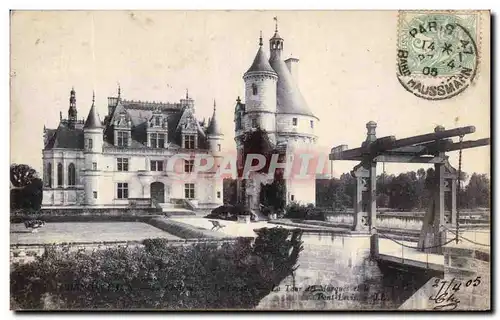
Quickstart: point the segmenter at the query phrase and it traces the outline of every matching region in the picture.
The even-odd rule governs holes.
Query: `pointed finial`
[[[238,96],[236,101],[239,103],[241,102],[240,96]]]
[[[262,46],[263,45],[262,32],[263,31],[260,31],[259,44],[259,46]]]
[[[62,122],[62,111],[60,111],[60,119]]]
[[[121,97],[121,87],[119,81],[118,83],[118,99],[122,98]]]
[[[189,93],[187,87],[186,90],[186,99],[189,99]]]
[[[93,90],[92,105],[94,105],[95,101],[95,91]]]
[[[213,104],[214,108],[214,112],[216,109],[216,101],[214,98],[214,106]]]
[[[274,17],[275,25],[275,32],[278,32],[278,20],[277,16]]]

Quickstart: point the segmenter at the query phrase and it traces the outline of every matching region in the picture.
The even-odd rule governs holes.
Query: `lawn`
[[[44,226],[34,233],[25,228],[24,224],[11,224],[10,235],[10,240],[11,244],[49,244],[67,242],[92,242],[115,241],[139,241],[148,238],[156,238],[181,239],[150,225],[142,222],[58,222],[56,223],[48,223]]]

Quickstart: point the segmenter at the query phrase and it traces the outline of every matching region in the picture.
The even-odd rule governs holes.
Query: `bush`
[[[314,204],[303,205],[293,202],[286,207],[285,214],[285,218],[294,219],[298,219],[323,220],[323,216],[321,211],[315,210]]]
[[[123,247],[95,251],[90,253],[82,252],[63,252],[48,248],[43,255],[34,262],[22,265],[13,264],[11,275],[11,308],[18,309],[181,309],[252,309],[278,284],[295,270],[299,254],[302,249],[301,231],[281,228],[272,229],[260,229],[254,244],[247,238],[240,238],[234,243],[215,244],[205,243],[186,246],[169,246],[166,239],[153,239],[144,241],[144,247],[127,248]]]

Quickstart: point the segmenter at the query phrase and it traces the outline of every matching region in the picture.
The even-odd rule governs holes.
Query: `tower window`
[[[221,197],[221,192],[219,191],[217,191],[217,198],[220,199]]]
[[[298,122],[297,118],[293,118],[292,120],[293,124],[293,126],[297,126],[297,122]]]
[[[291,201],[294,201],[295,199],[294,195],[291,195]]]
[[[252,89],[253,95],[257,95],[258,93],[257,85],[254,83],[252,85]]]
[[[98,196],[97,191],[93,191],[93,195],[94,199],[97,199],[97,194]]]
[[[221,151],[221,144],[217,144],[217,151]]]
[[[87,146],[89,150],[93,148],[93,140],[89,138],[88,141],[88,146]]]
[[[93,162],[92,165],[92,170],[96,171],[97,169],[97,162]]]
[[[310,122],[310,127],[313,128],[314,128],[314,123],[312,119]]]
[[[257,128],[257,119],[253,118],[255,119],[252,119],[252,123],[250,124],[252,124],[252,128]]]

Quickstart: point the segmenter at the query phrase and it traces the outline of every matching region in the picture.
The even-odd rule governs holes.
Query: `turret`
[[[98,186],[100,171],[100,163],[103,147],[103,127],[96,110],[95,103],[95,95],[94,93],[91,107],[83,128],[84,134],[84,169],[83,173],[84,179],[85,201],[86,205],[95,205],[99,203]]]
[[[209,146],[210,151],[212,154],[216,154],[222,151],[222,143],[224,136],[220,127],[216,109],[216,103],[214,99],[214,104],[213,115],[210,121],[209,125],[207,129],[207,135]]]
[[[253,128],[260,128],[268,132],[272,140],[274,140],[273,136],[276,129],[276,117],[277,103],[276,103],[278,75],[271,66],[262,47],[262,34],[259,39],[259,48],[252,65],[244,75],[243,78],[245,82],[245,113],[246,123],[243,129],[250,130]]]
[[[74,129],[77,122],[77,117],[76,98],[76,93],[73,87],[70,93],[69,105],[68,114],[68,126],[69,128]]]

